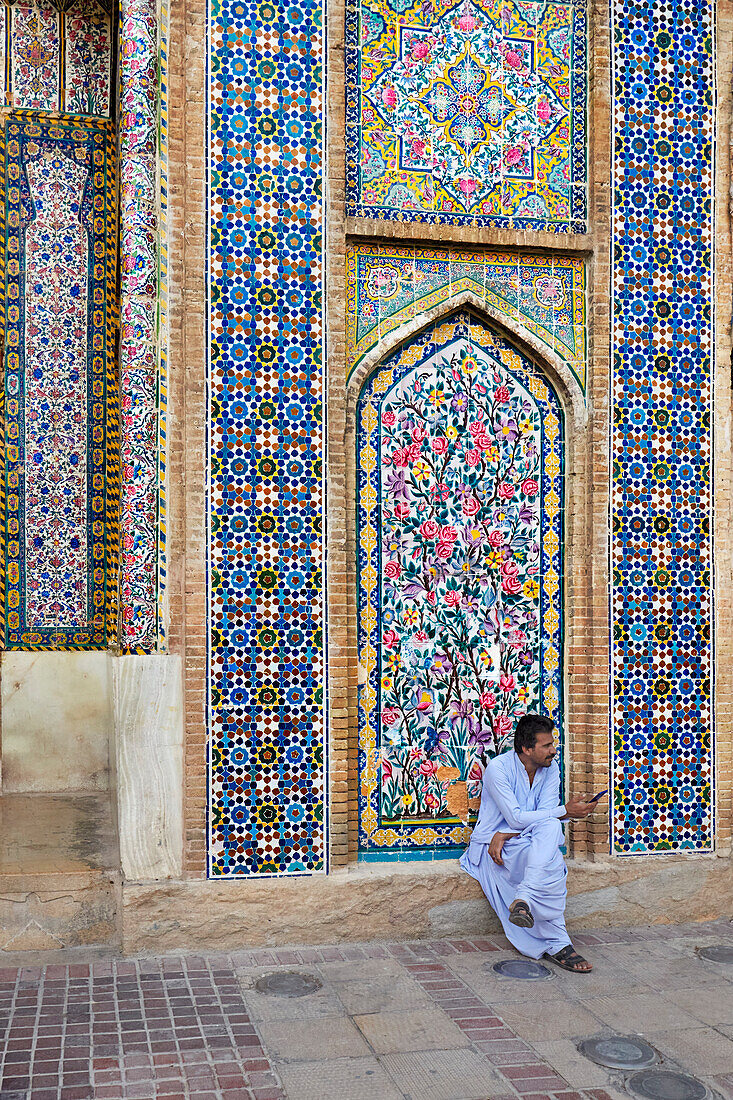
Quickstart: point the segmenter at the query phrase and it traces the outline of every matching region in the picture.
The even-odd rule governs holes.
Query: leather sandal
[[[511,904],[509,912],[509,921],[513,924],[520,927],[531,928],[534,926],[534,919],[531,913],[529,906],[525,901],[517,899]]]
[[[577,973],[588,973],[592,970],[592,966],[589,962],[576,952],[572,945],[568,945],[556,954],[545,953],[545,957],[556,963],[561,968],[570,972]],[[578,964],[586,964],[588,968],[583,970]]]

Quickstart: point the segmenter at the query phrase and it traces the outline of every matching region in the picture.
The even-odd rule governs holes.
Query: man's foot
[[[591,964],[576,952],[571,944],[565,947],[555,954],[546,953],[545,957],[553,961],[561,968],[574,973],[589,973],[593,968]]]
[[[534,926],[534,919],[532,915],[528,904],[524,900],[516,899],[510,907],[508,920],[513,924],[520,927],[530,928]]]

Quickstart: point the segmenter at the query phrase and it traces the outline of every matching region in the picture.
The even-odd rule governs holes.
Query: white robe
[[[513,750],[491,759],[485,770],[479,815],[469,845],[460,860],[461,866],[480,883],[492,907],[501,921],[506,936],[516,949],[526,956],[539,960],[545,952],[555,954],[571,942],[565,927],[566,881],[567,872],[560,848],[563,838],[560,818],[565,816],[565,807],[559,804],[560,776],[557,762],[536,771],[531,788],[526,768]],[[527,902],[534,918],[534,928],[517,927],[509,921],[509,907],[517,897]],[[497,866],[489,855],[488,845],[496,832],[519,833],[505,842],[502,852],[503,866]]]

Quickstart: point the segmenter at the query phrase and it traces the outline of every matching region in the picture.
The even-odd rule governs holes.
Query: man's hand
[[[493,861],[499,866],[503,866],[503,860],[501,855],[504,844],[507,840],[518,835],[517,833],[507,833],[497,832],[493,837],[489,845],[489,854]]]
[[[566,816],[572,819],[582,819],[586,817],[599,807],[597,802],[586,802],[579,798],[571,797],[565,801]]]

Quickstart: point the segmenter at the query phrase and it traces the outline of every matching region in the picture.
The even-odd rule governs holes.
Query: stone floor
[[[733,924],[721,923],[596,932],[576,936],[576,943],[595,964],[591,976],[569,975],[554,968],[551,979],[531,982],[500,978],[492,968],[499,959],[516,957],[502,937],[413,943],[242,951],[229,955],[94,960],[0,967],[0,1100],[185,1100],[541,1100],[610,1100],[629,1095],[625,1075],[598,1067],[578,1053],[577,1042],[585,1037],[640,1033],[657,1049],[661,1065],[697,1076],[717,1097],[733,1100],[733,966],[709,963],[696,956],[696,946],[733,942]],[[296,972],[315,977],[321,987],[298,998],[262,992],[256,982],[274,972]]]

